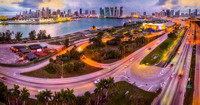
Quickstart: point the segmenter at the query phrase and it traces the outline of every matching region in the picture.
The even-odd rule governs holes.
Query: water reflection
[[[33,25],[9,25],[1,26],[0,24],[0,32],[4,31],[9,30],[16,32],[19,31],[23,32],[23,37],[28,37],[28,33],[33,30],[36,30],[37,33],[40,30],[47,30],[47,34],[51,34],[51,36],[54,36],[63,35],[79,31],[87,29],[89,29],[94,25],[98,27],[113,26],[120,26],[124,23],[122,22],[126,22],[130,20],[135,21],[140,20],[138,19],[109,19],[89,18],[85,18],[87,19],[83,19],[75,21],[68,22],[64,23],[55,24],[51,24]]]

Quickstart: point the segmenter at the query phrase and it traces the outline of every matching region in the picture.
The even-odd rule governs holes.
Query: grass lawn
[[[156,48],[149,54],[139,63],[141,64],[145,64],[151,66],[156,64],[159,63],[160,60],[165,56],[172,45],[173,45],[174,41],[171,39],[166,39],[165,41]],[[162,46],[163,43],[168,43],[168,45],[165,50],[161,49],[160,46]],[[151,58],[154,56],[158,56],[157,57],[156,59]]]
[[[44,68],[42,68],[34,71],[23,73],[21,74],[23,75],[32,77],[43,78],[59,78],[61,77],[61,73],[59,72],[54,73],[56,74],[51,74],[44,70]],[[64,78],[71,77],[79,76],[87,74],[101,70],[101,68],[97,68],[92,66],[90,66],[86,64],[84,68],[82,70],[78,71],[74,71],[70,73],[64,73],[64,75],[62,76],[66,77]]]
[[[91,59],[94,55],[94,51],[95,52],[107,51],[114,50],[119,52],[118,46],[105,45],[107,46],[103,47],[97,47],[94,49],[89,49],[86,47],[83,51],[85,56]],[[127,56],[134,52],[135,51],[141,48],[150,42],[154,40],[159,37],[161,36],[155,36],[157,37],[148,38],[150,39],[145,39],[145,40],[144,44],[140,45],[141,46],[136,46],[136,44],[137,43],[133,42],[129,44],[128,45],[128,51],[125,56],[125,57]],[[124,57],[122,57],[120,58],[110,59],[104,60],[104,59],[100,62],[103,63],[112,63],[124,58]]]
[[[188,81],[188,84],[192,85],[191,86],[191,88],[186,88],[186,92],[184,100],[184,105],[192,105],[193,101],[194,86],[194,81],[195,71],[196,57],[196,46],[193,46],[193,50],[191,62],[190,72],[189,75],[190,81]]]
[[[154,65],[160,62],[161,58],[162,60],[164,56],[165,58],[165,56],[169,51],[170,49],[173,45],[175,41],[178,41],[183,34],[184,32],[184,30],[180,30],[182,31],[179,31],[178,36],[179,37],[175,39],[169,38],[167,39],[156,48],[143,59],[140,63],[140,64],[144,64],[150,66]],[[163,49],[160,47],[166,44],[167,42],[167,45],[165,49]],[[152,57],[157,56],[154,58]]]
[[[151,104],[154,99],[160,92],[160,90],[159,90],[156,92],[148,92],[138,88],[137,87],[130,84],[124,81],[120,81],[120,82],[115,83],[114,87],[109,91],[108,95],[108,101],[98,104],[101,105],[151,105]],[[36,105],[37,103],[37,100],[33,99],[28,99],[26,102],[27,105]],[[91,100],[96,100],[97,98],[97,94],[96,96],[93,92],[90,97]],[[129,92],[126,96],[125,94],[128,90]],[[49,104],[52,104],[52,102],[49,102]],[[39,105],[44,105],[42,104],[37,104]],[[95,103],[90,103],[93,104]],[[81,104],[84,105],[86,104]],[[60,105],[59,103],[58,105]]]
[[[54,41],[56,42],[51,42],[47,44],[56,45],[63,45],[58,41]]]
[[[113,88],[109,93],[109,94],[113,94],[113,97],[112,95],[110,96],[108,101],[103,104],[104,105],[151,105],[151,104],[154,99],[160,92],[160,90],[157,92],[148,92],[138,88],[139,87],[133,86],[134,85],[128,83],[124,81],[122,81],[115,83],[115,84]],[[126,97],[125,93],[128,91],[129,91],[128,95]]]

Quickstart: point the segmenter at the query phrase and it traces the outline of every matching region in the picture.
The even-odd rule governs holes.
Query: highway
[[[199,27],[196,23],[196,56],[195,60],[196,58],[195,71],[194,86],[193,102],[193,105],[200,105],[200,80],[199,82],[200,78],[200,70],[199,72],[200,68],[200,25]]]
[[[95,87],[93,83],[93,81],[94,81],[99,78],[106,78],[112,76],[116,76],[125,70],[125,65],[129,64],[131,58],[141,56],[146,57],[144,56],[151,52],[144,49],[151,48],[152,48],[152,50],[158,46],[156,43],[158,42],[162,43],[167,37],[167,33],[159,38],[148,44],[127,57],[116,63],[116,65],[110,65],[110,67],[116,66],[115,67],[112,71],[111,69],[109,72],[107,68],[100,71],[82,76],[69,78],[57,79],[48,79],[38,78],[23,76],[18,73],[20,73],[28,70],[24,70],[20,68],[18,68],[20,71],[17,70],[4,67],[1,67],[1,70],[8,72],[9,75],[5,77],[9,78],[3,82],[12,88],[13,84],[17,84],[21,86],[22,87],[27,87],[31,93],[36,94],[37,94],[38,90],[47,88],[52,90],[53,91],[57,91],[63,88],[72,88],[74,89],[76,94],[81,94],[86,91],[89,90],[92,92]]]
[[[97,79],[100,79],[110,77],[114,77],[116,81],[126,80],[127,81],[143,89],[148,91],[152,91],[152,92],[160,88],[161,84],[170,76],[171,72],[168,71],[170,70],[169,66],[166,68],[159,68],[156,70],[160,72],[158,72],[153,73],[156,75],[153,75],[148,78],[142,78],[135,75],[132,68],[139,65],[137,64],[147,55],[152,51],[147,50],[150,48],[152,50],[159,46],[160,43],[167,39],[167,34],[164,35],[151,42],[145,46],[138,50],[121,60],[111,64],[104,64],[104,65],[92,62],[93,61],[88,61],[88,64],[95,65],[99,67],[103,68],[103,70],[99,71],[89,74],[81,76],[68,78],[55,79],[51,79],[37,78],[24,76],[20,75],[20,73],[34,70],[41,67],[45,66],[49,62],[47,60],[43,62],[42,61],[40,66],[32,65],[29,67],[15,68],[1,67],[0,65],[0,70],[6,72],[10,75],[7,75],[9,76],[3,75],[7,77],[7,80],[2,80],[9,88],[13,87],[13,84],[18,84],[22,89],[22,87],[26,87],[30,92],[32,98],[36,98],[33,96],[38,93],[38,90],[47,88],[53,91],[58,91],[61,89],[66,88],[70,88],[75,90],[75,94],[77,95],[81,95],[86,91],[94,92],[93,91],[95,87],[95,86],[93,82]],[[85,40],[80,43],[77,44],[77,47],[89,42]],[[59,54],[65,53],[66,51],[67,50],[71,49],[71,47],[60,53]],[[86,62],[90,59],[85,58]],[[130,60],[134,58],[133,62]],[[77,48],[79,49],[77,50],[83,50],[81,49]],[[151,68],[154,69],[154,67]]]
[[[172,62],[174,65],[171,71],[175,73],[174,77],[169,77],[167,82],[160,95],[156,98],[152,104],[155,105],[183,105],[184,97],[186,89],[188,78],[190,68],[192,53],[194,33],[194,25],[192,25],[190,29],[187,31],[186,36],[185,36],[183,41],[179,49],[180,53],[179,54],[175,56],[174,60]]]

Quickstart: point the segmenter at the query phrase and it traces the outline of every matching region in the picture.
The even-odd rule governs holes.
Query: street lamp
[[[62,72],[61,77],[62,79],[63,77],[63,60],[62,62],[62,69],[61,74]]]

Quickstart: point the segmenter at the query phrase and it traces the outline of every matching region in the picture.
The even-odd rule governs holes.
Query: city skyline
[[[0,0],[0,14],[5,15],[12,15],[12,16],[19,12],[24,11],[31,9],[35,10],[40,9],[43,7],[49,7],[55,10],[59,9],[64,10],[70,9],[73,11],[71,12],[79,11],[80,7],[81,9],[82,7],[83,11],[90,9],[92,10],[92,9],[96,10],[99,15],[99,8],[104,7],[123,6],[125,11],[124,14],[129,14],[134,11],[146,12],[148,14],[159,11],[159,10],[166,9],[181,10],[181,12],[188,12],[188,9],[191,9],[193,12],[197,7],[198,11],[200,6],[200,1],[196,0],[191,1],[185,0],[174,0],[176,1],[168,0],[132,0],[134,1],[128,0],[93,0],[95,1],[89,0],[81,0],[83,1],[75,0],[36,0],[32,1],[24,0],[11,0],[7,1],[3,0]]]

